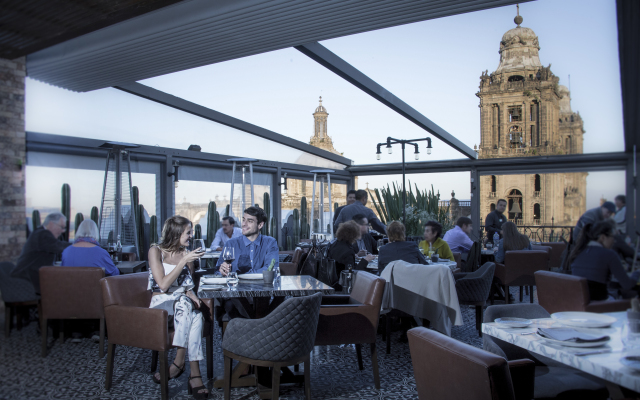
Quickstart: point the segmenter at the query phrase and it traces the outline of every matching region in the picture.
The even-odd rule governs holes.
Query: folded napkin
[[[202,278],[201,279],[201,284],[225,284],[226,282],[226,278],[224,277],[204,277]]]
[[[551,339],[561,341],[581,343],[597,342],[611,339],[608,336],[598,336],[579,332],[574,329],[568,328],[538,328],[537,332],[540,336]]]

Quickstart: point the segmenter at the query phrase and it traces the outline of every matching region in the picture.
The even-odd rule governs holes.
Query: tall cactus
[[[300,211],[301,217],[300,221],[301,225],[301,238],[309,239],[310,237],[310,233],[309,231],[308,233],[306,228],[308,224],[307,203],[306,197],[302,197],[301,200],[301,209]]]
[[[138,246],[138,251],[140,260],[145,260],[146,256],[145,237],[145,227],[146,221],[144,215],[145,215],[144,211],[144,207],[141,203],[136,208],[137,212],[136,213],[136,230]]]
[[[291,236],[287,236],[286,239],[286,249],[289,250],[293,250],[294,248],[292,246],[292,238]]]
[[[150,236],[149,240],[150,244],[154,244],[158,242],[158,228],[157,217],[153,214],[150,218]]]
[[[202,239],[202,229],[200,224],[196,224],[194,228],[193,240],[194,239]]]
[[[271,218],[271,209],[270,198],[269,193],[264,193],[263,198],[263,209],[266,215],[267,219],[263,226],[262,230],[261,228],[261,233],[264,235],[268,235],[270,232],[269,226]]]
[[[277,238],[277,225],[275,219],[275,217],[271,217],[270,222],[270,226],[269,236],[276,238]]]
[[[70,215],[70,186],[66,183],[62,185],[61,194],[61,199],[62,205],[61,210],[62,214],[66,217],[66,231],[62,234],[62,238],[65,242],[69,240]]]
[[[224,217],[228,217],[230,214],[230,205],[228,204],[225,208]]]
[[[207,217],[207,235],[206,244],[209,248],[215,237],[216,232],[220,229],[220,219],[216,204],[215,202],[211,201],[208,206]]]
[[[77,233],[79,226],[84,220],[84,217],[82,213],[78,213],[75,215],[74,228],[74,233]]]
[[[32,215],[32,223],[33,231],[38,228],[41,224],[40,212],[37,210],[33,210]]]
[[[91,208],[90,219],[93,220],[99,227],[99,211],[98,207],[95,206]]]
[[[294,209],[293,212],[293,239],[292,239],[294,243],[292,244],[296,245],[301,242],[300,241],[301,237],[300,236],[301,227],[300,226],[300,220],[299,213],[298,209]]]

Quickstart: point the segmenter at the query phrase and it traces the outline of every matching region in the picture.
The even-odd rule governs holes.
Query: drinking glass
[[[206,250],[205,243],[203,239],[195,239],[193,245],[194,249],[200,249],[204,252],[200,255],[203,255]],[[202,258],[200,258],[199,261],[199,268],[194,272],[205,272],[205,271],[202,267]]]
[[[625,349],[635,349],[640,348],[640,319],[628,319],[624,323],[622,328],[621,337],[623,345]]]
[[[237,286],[239,280],[236,272],[229,272],[227,276],[226,282],[230,289],[235,288],[233,287]]]
[[[378,251],[384,246],[384,241],[383,239],[380,239],[377,241]]]

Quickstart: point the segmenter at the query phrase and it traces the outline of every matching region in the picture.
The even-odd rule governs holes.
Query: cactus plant
[[[286,246],[287,250],[293,250],[292,244],[292,240],[291,236],[287,236],[286,239]]]
[[[84,220],[84,217],[82,213],[77,213],[75,217],[74,226],[74,233],[77,233],[77,231],[80,225]]]
[[[32,215],[32,225],[34,232],[41,224],[40,212],[37,210],[33,210]]]
[[[114,238],[114,234],[113,230],[110,230],[108,235],[107,242],[108,243],[110,244],[113,243],[115,244]]]
[[[224,217],[228,217],[230,214],[230,205],[227,205],[225,208]]]
[[[154,215],[150,217],[150,236],[149,240],[150,244],[154,244],[158,242],[158,230],[157,217]]]
[[[194,228],[193,239],[202,239],[202,229],[200,224],[196,224]]]
[[[62,185],[61,193],[61,197],[62,205],[61,210],[62,214],[66,217],[66,229],[62,236],[62,241],[69,241],[70,213],[70,186],[66,183]]]
[[[98,207],[95,206],[91,208],[90,219],[93,220],[99,227],[99,211]]]
[[[220,219],[215,202],[211,201],[209,204],[207,214],[207,235],[206,244],[209,248],[215,237],[216,232],[220,229]]]
[[[276,238],[277,234],[277,225],[275,219],[275,217],[271,217],[270,224],[269,228],[270,226],[269,236]]]
[[[302,197],[301,200],[301,212],[300,210],[301,218],[300,222],[301,224],[301,238],[305,238],[306,239],[310,238],[310,232],[307,232],[306,228],[308,219],[307,210],[307,204],[306,197]]]
[[[319,219],[314,219],[313,222],[313,231],[317,233],[319,230]]]
[[[136,213],[136,220],[137,226],[136,230],[138,246],[139,260],[145,260],[146,252],[145,239],[144,241],[145,235],[145,226],[146,222],[145,218],[144,207],[141,203],[136,208],[137,212]]]
[[[263,226],[260,232],[264,235],[268,235],[270,231],[269,228],[270,221],[271,217],[271,209],[269,193],[264,193],[263,198],[263,209],[266,215],[267,219]]]
[[[294,209],[293,212],[293,236],[292,240],[294,245],[296,245],[301,242],[300,241],[301,237],[300,236],[301,227],[300,226],[300,220],[299,213],[298,209]]]

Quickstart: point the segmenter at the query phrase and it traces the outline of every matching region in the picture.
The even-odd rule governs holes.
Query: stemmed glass
[[[223,250],[222,257],[225,262],[231,265],[235,259],[235,255],[234,248],[230,246],[226,246]],[[230,287],[237,285],[238,281],[237,273],[230,271],[227,275],[227,283]]]
[[[203,239],[195,239],[193,245],[194,249],[199,249],[203,252],[200,255],[199,264],[199,268],[194,272],[205,272],[205,269],[202,268],[202,256],[206,250],[205,243]]]

